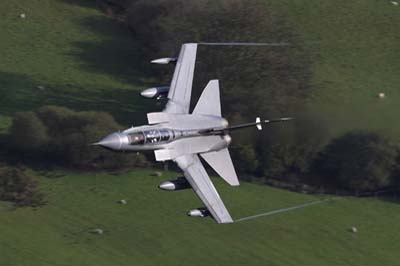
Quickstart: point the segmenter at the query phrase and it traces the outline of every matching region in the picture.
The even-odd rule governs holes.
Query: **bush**
[[[307,116],[299,117],[295,117],[295,120],[269,126],[264,129],[265,133],[259,139],[257,143],[257,152],[260,159],[260,169],[265,176],[276,179],[280,179],[285,182],[292,181],[296,182],[299,181],[305,183],[309,182],[308,173],[310,169],[311,165],[315,158],[327,141],[328,135],[327,129],[325,123],[322,119],[313,119]]]
[[[31,206],[36,207],[44,204],[44,198],[42,194],[37,190],[37,184],[33,177],[32,177],[22,170],[18,168],[2,167],[0,169],[0,200],[14,202],[18,206]]]
[[[238,144],[236,145],[231,147],[232,157],[235,167],[236,171],[243,173],[254,173],[257,169],[258,165],[258,161],[256,157],[256,154],[252,146],[253,145],[248,145]]]
[[[392,175],[396,162],[397,150],[395,146],[390,143],[384,138],[377,134],[362,132],[351,132],[333,140],[320,154],[313,166],[313,173],[319,176],[321,183],[341,188],[357,191],[370,191],[384,188],[390,184]]]
[[[46,145],[48,141],[48,137],[47,130],[45,126],[42,121],[38,118],[36,114],[32,112],[21,112],[15,114],[13,118],[12,125],[10,129],[10,139],[12,143],[14,149],[24,152],[29,151],[35,151],[35,153],[43,149]]]
[[[392,185],[398,189],[400,189],[400,147],[397,151],[398,157],[397,155],[396,163],[395,168],[394,166],[392,181],[391,185]]]
[[[120,154],[103,149],[99,147],[90,146],[90,144],[96,142],[110,133],[121,129],[122,127],[115,121],[111,115],[103,112],[76,112],[65,107],[51,106],[43,106],[35,113],[23,113],[17,114],[12,126],[11,135],[16,147],[22,147],[30,153],[36,155],[37,161],[53,162],[68,166],[84,168],[97,168],[116,169],[134,166],[146,166],[147,162],[144,156],[132,154]],[[41,153],[38,153],[37,146],[41,146]],[[24,142],[20,143],[22,137]]]
[[[71,118],[73,119],[75,115],[75,112],[69,109],[64,107],[54,106],[43,106],[36,111],[37,115],[48,130],[49,135],[53,136],[63,135],[67,134],[70,130],[77,131],[82,126],[82,122],[81,125],[71,124]]]

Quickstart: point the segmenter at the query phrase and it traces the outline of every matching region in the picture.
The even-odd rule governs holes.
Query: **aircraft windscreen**
[[[145,134],[144,136],[143,132],[135,132],[137,133],[133,133],[128,135],[130,139],[130,144],[133,145],[144,144],[145,140]]]
[[[166,129],[155,129],[153,130],[148,130],[141,132],[137,132],[130,134],[129,133],[130,140],[130,144],[132,145],[145,144],[152,144],[160,142],[169,141],[172,137],[172,133],[170,130]]]

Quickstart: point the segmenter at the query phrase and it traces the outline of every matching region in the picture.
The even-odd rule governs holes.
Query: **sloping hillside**
[[[341,198],[297,210],[226,225],[217,225],[210,219],[186,218],[185,211],[202,205],[192,191],[166,192],[157,190],[158,183],[178,174],[167,173],[161,178],[152,176],[150,171],[135,171],[127,174],[37,173],[42,189],[47,195],[48,204],[40,209],[25,208],[13,209],[8,203],[0,202],[0,265],[66,265],[319,265],[397,265],[400,258],[400,205],[395,202],[372,199]],[[6,130],[14,111],[30,110],[45,104],[58,104],[81,110],[85,109],[109,111],[125,124],[143,122],[145,111],[157,108],[153,102],[139,100],[138,91],[154,81],[145,79],[147,71],[138,46],[126,28],[106,16],[94,7],[92,1],[54,0],[0,1],[0,130]],[[304,36],[314,56],[315,75],[313,81],[319,89],[309,103],[309,109],[328,120],[336,133],[356,127],[378,129],[397,138],[400,128],[397,123],[400,75],[399,38],[400,7],[393,6],[389,1],[289,1],[268,1],[267,6],[285,13]],[[318,197],[294,193],[246,183],[233,189],[219,180],[215,183],[235,219],[315,201]],[[376,94],[382,91],[388,96],[382,101],[378,100]],[[89,232],[96,228],[104,229],[102,236]],[[351,226],[358,227],[358,233],[348,232]],[[116,202],[125,198],[129,204],[123,205]]]
[[[268,7],[286,13],[291,22],[301,33],[313,56],[314,68],[313,82],[317,89],[309,103],[310,113],[316,114],[319,119],[325,120],[333,133],[337,133],[354,128],[376,130],[388,135],[398,138],[400,127],[398,123],[393,123],[400,114],[400,109],[398,105],[400,98],[400,72],[400,32],[398,28],[400,21],[400,6],[393,5],[390,1],[361,0],[351,1],[340,0],[338,1],[266,1]],[[387,96],[383,101],[377,97],[381,91]]]
[[[161,181],[177,175],[170,172],[161,177],[152,176],[150,171],[137,171],[116,176],[105,174],[66,174],[52,173],[54,177],[43,180],[42,188],[49,194],[47,206],[38,209],[24,208],[13,210],[5,203],[0,204],[0,251],[0,265],[189,265],[374,265],[397,265],[399,258],[398,251],[400,247],[400,204],[378,200],[345,198],[329,201],[306,208],[226,225],[218,225],[209,218],[194,218],[185,216],[188,210],[202,205],[191,190],[171,192],[160,191],[157,186]],[[235,188],[230,187],[221,180],[216,180],[216,186],[235,219],[245,217],[259,213],[315,201],[317,197],[299,194],[247,183]],[[102,236],[89,231],[96,228],[104,229]],[[351,226],[358,227],[358,233],[349,232]],[[128,200],[126,206],[117,202],[122,199]]]
[[[1,56],[0,65],[0,88],[2,96],[0,100],[0,122],[4,123],[15,111],[31,110],[43,105],[53,104],[65,106],[80,110],[99,110],[111,112],[120,121],[127,124],[132,122],[132,118],[138,116],[137,112],[142,113],[152,106],[151,101],[144,104],[139,99],[139,89],[143,89],[147,81],[143,79],[146,64],[140,59],[140,52],[128,29],[107,17],[98,9],[91,7],[90,1],[38,0],[23,0],[21,1],[1,1],[0,6],[0,51]],[[88,3],[88,6],[84,4],[78,5],[79,2]],[[21,14],[25,14],[25,18],[21,18]]]
[[[5,1],[0,4],[0,47],[1,51],[0,72],[0,88],[3,96],[0,101],[1,124],[7,123],[9,116],[16,111],[33,109],[44,104],[56,104],[81,109],[93,109],[109,111],[125,124],[144,122],[143,112],[156,108],[153,102],[139,99],[138,91],[149,85],[158,84],[146,75],[149,64],[141,58],[140,48],[126,27],[111,19],[98,10],[93,2],[70,0],[22,0],[15,2]],[[326,120],[333,134],[356,128],[366,128],[381,131],[387,135],[398,136],[400,128],[395,122],[399,112],[397,106],[400,96],[398,87],[400,62],[399,52],[400,34],[397,26],[400,22],[400,8],[385,0],[323,2],[319,1],[274,1],[265,2],[268,9],[285,14],[300,34],[313,57],[314,65],[313,83],[316,88],[308,106],[309,110],[317,119]],[[387,97],[380,101],[377,96],[382,91]],[[23,20],[19,14],[27,15]]]

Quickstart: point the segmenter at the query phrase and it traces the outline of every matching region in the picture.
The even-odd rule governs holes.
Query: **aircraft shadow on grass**
[[[74,56],[83,62],[85,69],[91,72],[103,74],[111,75],[120,80],[128,83],[146,87],[149,83],[145,81],[146,77],[152,77],[153,73],[148,59],[144,57],[143,46],[132,37],[132,33],[129,31],[128,27],[109,18],[105,17],[84,18],[79,24],[100,36],[102,40],[90,41],[80,41],[73,43],[79,52],[68,54]]]

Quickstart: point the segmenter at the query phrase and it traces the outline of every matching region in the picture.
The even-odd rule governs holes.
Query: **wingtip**
[[[235,187],[240,186],[240,184],[238,180],[236,183],[230,183],[230,186],[234,186]]]

